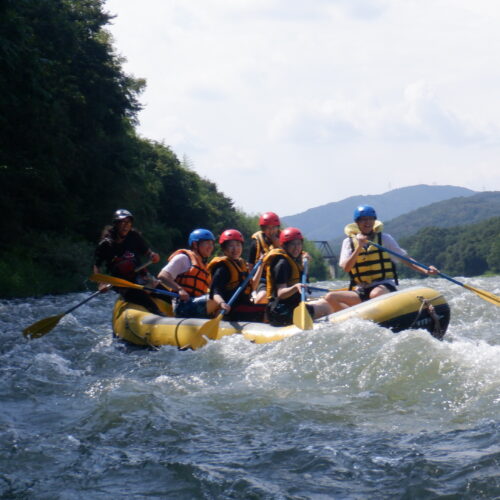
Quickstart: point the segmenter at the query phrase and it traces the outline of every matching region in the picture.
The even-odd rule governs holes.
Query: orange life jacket
[[[191,250],[185,249],[180,249],[173,253],[168,259],[168,263],[176,256],[180,254],[185,254],[190,258],[191,264],[190,269],[176,277],[175,281],[193,297],[197,297],[208,293],[210,282],[211,281],[210,274],[202,259],[198,254]]]

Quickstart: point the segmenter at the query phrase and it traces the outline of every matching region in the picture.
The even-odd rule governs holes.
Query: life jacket
[[[299,282],[300,282],[303,270],[303,264],[296,261],[286,253],[286,251],[280,248],[277,248],[270,251],[264,258],[263,262],[266,272],[266,285],[267,297],[270,302],[276,294],[276,289],[272,272],[272,267],[275,260],[279,257],[284,257],[290,265],[291,269],[291,275],[287,283],[287,286],[291,286]]]
[[[212,273],[216,266],[223,262],[230,274],[230,277],[225,289],[230,292],[235,291],[248,276],[248,266],[245,260],[240,257],[237,261],[226,256],[222,256],[220,257],[215,257],[207,266],[208,270]],[[251,283],[250,282],[242,292],[243,293],[248,295],[251,293],[252,289]]]
[[[210,274],[201,257],[192,250],[184,249],[180,249],[171,254],[167,261],[169,262],[176,256],[180,254],[185,254],[190,258],[191,264],[190,269],[176,277],[175,281],[193,297],[197,297],[207,294],[208,292],[210,281]]]
[[[256,245],[256,259],[258,259],[269,253],[269,252],[275,248],[273,244],[267,242],[263,231],[257,231],[250,237],[256,240],[257,244]]]
[[[134,253],[129,251],[125,251],[121,256],[114,257],[110,264],[110,271],[111,275],[130,281],[135,281],[136,275],[135,269],[138,263],[138,259]]]
[[[351,278],[350,289],[359,284],[363,283],[368,284],[377,281],[381,281],[385,279],[394,279],[397,285],[398,283],[396,268],[388,253],[378,248],[373,245],[369,245],[368,248],[362,250],[358,256],[355,264],[349,272]],[[355,251],[358,246],[358,241],[355,235],[360,232],[357,224],[350,224],[346,226],[345,231],[350,238],[351,250]],[[382,238],[383,223],[377,220],[374,229],[375,236],[374,241],[380,245]]]

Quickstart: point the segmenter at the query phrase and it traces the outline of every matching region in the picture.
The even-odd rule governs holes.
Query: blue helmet
[[[212,232],[206,229],[200,228],[199,228],[192,231],[189,236],[188,243],[189,247],[191,247],[192,243],[196,241],[197,242],[203,240],[211,240],[215,241],[215,238]]]
[[[355,223],[360,217],[367,216],[378,218],[377,217],[375,210],[372,206],[366,205],[360,205],[354,210],[354,214],[353,216]]]

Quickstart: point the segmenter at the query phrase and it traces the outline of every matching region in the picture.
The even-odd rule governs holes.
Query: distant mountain
[[[432,204],[417,209],[384,223],[384,230],[397,238],[397,239],[415,234],[421,229],[428,227],[444,227],[448,228],[467,225],[477,223],[496,216],[500,216],[500,191],[494,191],[492,192],[482,192],[471,196],[454,198]]]
[[[352,217],[355,207],[361,204],[373,205],[380,220],[387,221],[427,205],[452,198],[473,196],[476,192],[466,188],[451,186],[416,185],[392,190],[380,195],[353,196],[340,201],[313,208],[299,214],[283,217],[283,226],[292,226],[300,228],[304,235],[311,240],[331,240],[340,237],[346,224],[352,221]]]

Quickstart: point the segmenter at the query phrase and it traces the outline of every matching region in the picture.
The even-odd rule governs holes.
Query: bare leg
[[[383,285],[379,285],[371,290],[370,293],[370,299],[389,293],[391,292]]]
[[[329,292],[325,297],[311,303],[314,307],[314,317],[318,318],[347,308],[360,303],[361,301],[357,293],[350,291]]]
[[[359,304],[361,301],[358,294],[353,291],[335,291],[333,292],[329,292],[324,298],[330,305],[334,312]]]
[[[254,303],[256,304],[260,304],[267,303],[267,294],[266,290],[262,290],[258,292],[257,292],[254,298]]]

